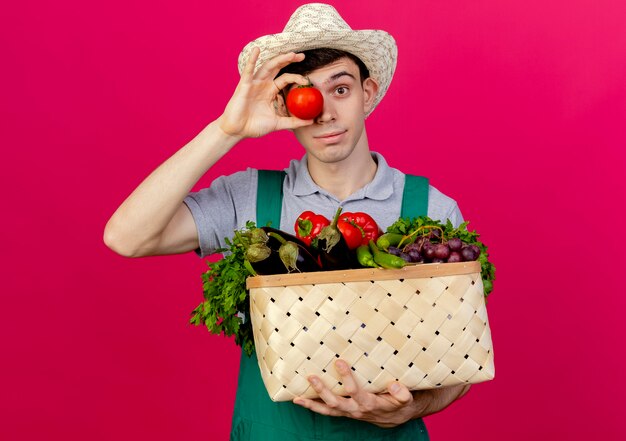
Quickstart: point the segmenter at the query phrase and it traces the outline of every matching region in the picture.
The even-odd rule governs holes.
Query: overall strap
[[[283,189],[283,181],[286,174],[283,170],[258,170],[256,221],[256,226],[266,226],[270,225],[274,228],[280,229],[280,222],[282,209]]]
[[[283,181],[286,174],[283,170],[258,170],[258,177],[256,221],[258,226],[270,225],[275,228],[280,228],[280,218],[282,209],[283,187]],[[401,210],[401,217],[414,217],[426,215],[428,211],[429,191],[429,183],[428,179],[424,177],[406,174]]]
[[[424,177],[406,174],[401,210],[401,217],[410,217],[410,218],[427,215],[428,210],[429,192],[429,183],[428,179]]]

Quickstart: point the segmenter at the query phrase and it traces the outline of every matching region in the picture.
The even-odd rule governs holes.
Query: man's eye
[[[346,95],[344,94],[348,93],[348,88],[341,86],[336,89],[335,92],[338,95]]]

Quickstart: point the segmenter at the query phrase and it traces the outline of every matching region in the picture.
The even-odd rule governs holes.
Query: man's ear
[[[364,93],[364,112],[367,113],[370,111],[374,103],[375,98],[377,95],[379,88],[379,84],[374,78],[368,77],[363,83],[362,85]]]

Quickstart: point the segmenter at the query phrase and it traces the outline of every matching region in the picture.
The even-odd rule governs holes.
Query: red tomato
[[[287,96],[286,105],[290,113],[298,118],[306,120],[312,119],[318,116],[323,111],[323,96],[319,90],[311,86],[299,86],[291,89]]]

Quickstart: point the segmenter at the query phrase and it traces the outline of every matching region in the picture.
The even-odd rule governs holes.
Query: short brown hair
[[[361,79],[361,83],[370,76],[369,70],[359,58],[348,52],[336,49],[326,48],[320,48],[303,51],[305,58],[303,61],[289,64],[280,71],[277,76],[287,73],[293,73],[305,76],[310,73],[319,68],[330,64],[342,58],[349,58],[358,66]]]

